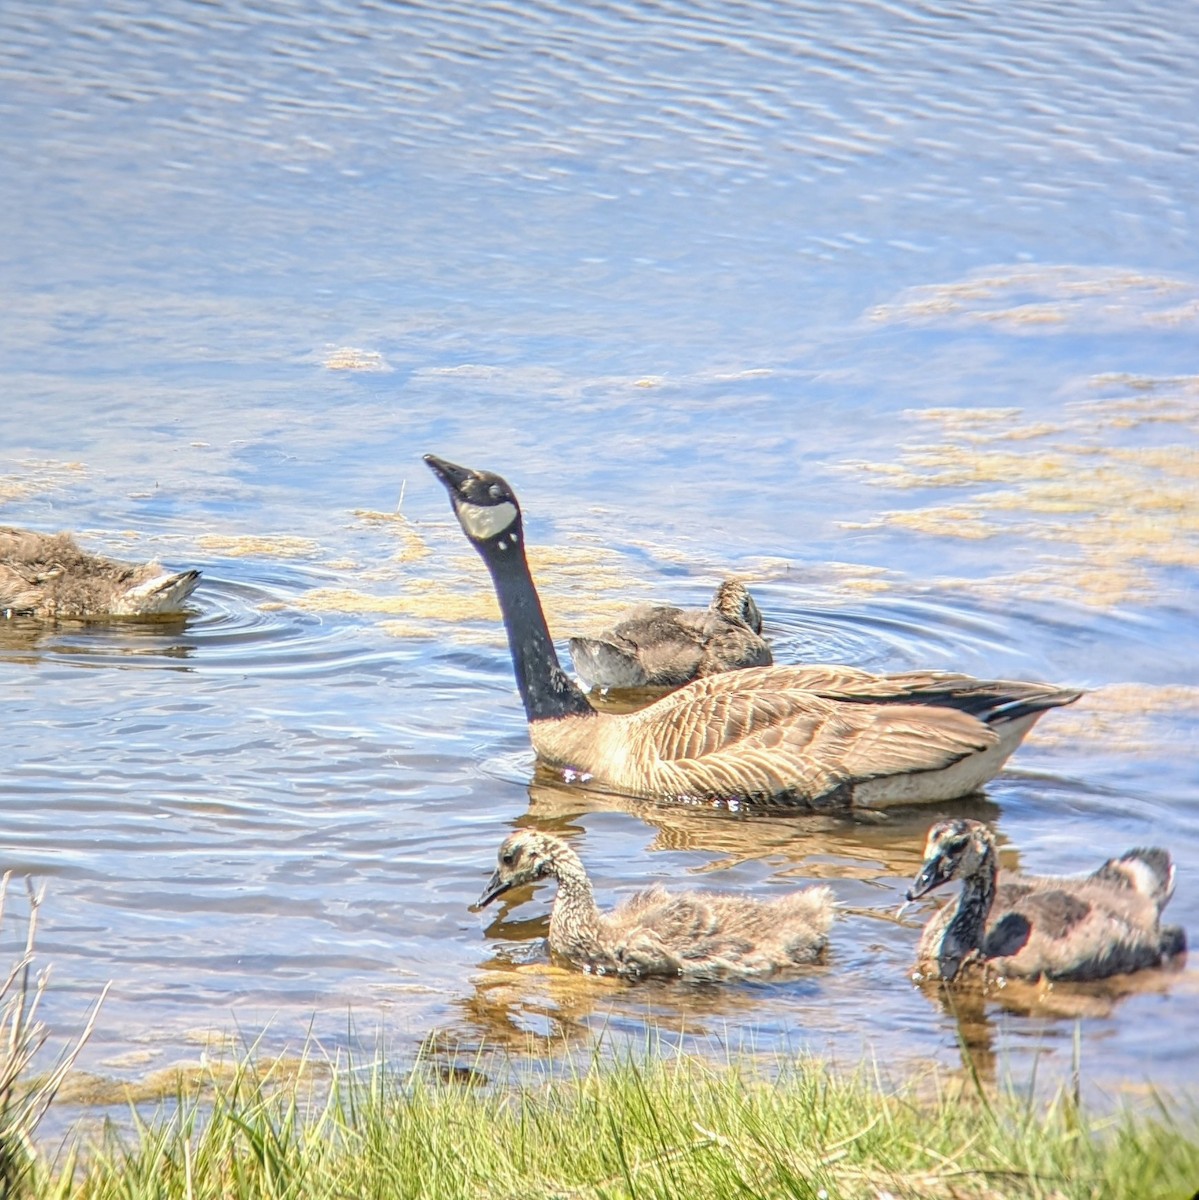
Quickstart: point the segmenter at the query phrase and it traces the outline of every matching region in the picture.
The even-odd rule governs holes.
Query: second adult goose
[[[508,836],[499,849],[497,867],[475,907],[482,908],[513,887],[545,878],[555,878],[559,887],[551,913],[548,939],[551,950],[590,971],[627,977],[668,976],[700,981],[761,977],[817,961],[825,950],[834,897],[826,886],[789,892],[767,901],[719,893],[667,891],[657,885],[635,894],[611,913],[601,913],[596,906],[590,881],[578,855],[561,838],[531,830],[520,830]]]
[[[51,621],[61,619],[81,620],[114,617],[178,614],[201,577],[198,569],[169,574],[156,562],[134,564],[83,551],[68,533],[51,534],[0,526],[0,615],[23,615]]]
[[[1154,966],[1186,948],[1183,929],[1161,925],[1160,916],[1174,889],[1174,868],[1168,853],[1161,848],[1137,848],[1106,862],[1090,875],[1067,877],[1025,876],[999,872],[995,842],[989,828],[976,820],[954,819],[938,822],[928,832],[924,865],[906,898],[913,901],[954,878],[961,879],[961,893],[929,921],[920,940],[918,969],[922,977],[951,981],[977,972],[1030,979],[1089,980]]]
[[[424,460],[447,489],[460,526],[491,572],[507,632],[517,684],[526,710],[532,743],[540,758],[568,778],[624,794],[661,800],[741,806],[767,802],[823,808],[943,801],[971,793],[994,776],[1044,710],[1074,701],[1080,693],[1041,684],[984,681],[950,673],[922,672],[880,676],[845,667],[759,667],[712,676],[690,684],[633,714],[598,713],[560,666],[526,560],[520,506],[504,479],[426,455]]]
[[[772,664],[771,650],[761,635],[763,617],[743,582],[728,578],[719,585],[707,610],[688,610],[670,606],[644,606],[636,609],[611,629],[595,636],[570,638],[570,653],[576,672],[590,689],[625,689],[649,687],[676,687],[715,673]]]

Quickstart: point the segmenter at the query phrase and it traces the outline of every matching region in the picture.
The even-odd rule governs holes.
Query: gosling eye
[[[501,860],[502,865],[510,867],[516,864],[518,852],[512,849],[503,852],[501,856]]]
[[[489,487],[488,492],[491,498],[498,501],[503,499],[503,489],[497,484],[493,484]]]

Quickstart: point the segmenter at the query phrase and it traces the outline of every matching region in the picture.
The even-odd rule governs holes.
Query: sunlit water
[[[923,906],[894,921],[930,820],[950,809],[995,821],[1010,865],[1070,873],[1139,843],[1170,847],[1180,882],[1168,915],[1199,937],[1199,772],[1195,764],[1199,248],[1198,9],[1102,4],[944,5],[372,6],[45,5],[14,0],[0,14],[2,268],[0,522],[81,533],[89,547],[203,569],[191,617],[174,625],[0,626],[4,867],[46,883],[38,961],[54,965],[45,1016],[64,1040],[108,979],[114,984],[81,1065],[128,1081],[263,1030],[268,1051],[295,1049],[310,1029],[332,1049],[382,1032],[390,1045],[590,1046],[601,1032],[642,1040],[647,1020],[694,1043],[960,1064],[957,1021],[908,979]],[[930,666],[1088,686],[1087,699],[1047,718],[983,799],[869,821],[730,816],[629,805],[538,781],[487,581],[418,456],[428,450],[505,473],[523,498],[535,569],[559,637],[649,598],[701,605],[725,571],[749,578],[780,661],[846,661],[877,670]],[[470,911],[505,831],[528,821],[570,835],[608,903],[655,879],[765,894],[826,879],[846,908],[827,964],[792,981],[711,989],[622,985],[549,966],[542,941],[549,889],[478,916]],[[1067,1072],[1079,1018],[1084,1076],[1094,1087],[1188,1084],[1199,1065],[1195,970],[1185,964],[1123,984],[996,999],[961,1020],[981,1067],[1026,1080],[1034,1056]],[[25,899],[15,884],[4,937],[15,945]]]

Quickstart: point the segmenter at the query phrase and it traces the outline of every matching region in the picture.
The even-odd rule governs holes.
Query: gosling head
[[[731,619],[741,621],[755,633],[761,635],[763,624],[762,614],[742,580],[734,577],[725,580],[718,586],[712,606],[718,612]]]
[[[934,824],[929,831],[924,852],[924,865],[906,895],[906,900],[910,902],[957,877],[973,874],[993,852],[993,842],[990,832],[982,822],[966,819],[949,819]]]
[[[481,909],[512,888],[548,877],[554,873],[558,853],[563,844],[557,839],[533,830],[518,830],[508,836],[500,846],[497,856],[497,866],[482,894],[473,907]]]
[[[449,493],[454,512],[467,538],[478,547],[504,550],[520,541],[521,513],[515,494],[503,478],[491,472],[479,471],[457,465],[427,453],[423,459]]]

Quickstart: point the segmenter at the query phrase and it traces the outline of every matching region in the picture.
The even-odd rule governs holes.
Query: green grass
[[[1190,1197],[1199,1183],[1199,1124],[1193,1111],[1177,1118],[1160,1104],[1152,1112],[1091,1117],[1064,1094],[1048,1103],[980,1092],[936,1075],[890,1088],[866,1070],[848,1074],[808,1061],[774,1064],[768,1073],[752,1060],[723,1063],[645,1055],[618,1061],[594,1059],[570,1074],[532,1079],[516,1075],[482,1084],[442,1078],[419,1064],[406,1074],[329,1072],[323,1062],[278,1079],[257,1072],[250,1058],[232,1073],[213,1074],[211,1087],[122,1132],[110,1127],[97,1145],[73,1151],[57,1164],[38,1163],[26,1177],[27,1195],[43,1197],[238,1200],[242,1198],[574,1198],[829,1197],[1136,1197]]]
[[[0,977],[0,1199],[18,1195],[38,1160],[34,1137],[36,1129],[55,1097],[89,1035],[103,998],[102,993],[80,1037],[62,1051],[52,1069],[34,1074],[32,1064],[47,1042],[47,1029],[37,1016],[48,981],[48,971],[33,972],[38,915],[44,894],[25,881],[28,905],[23,943],[6,975]],[[0,926],[3,925],[12,873],[7,871],[0,879]]]

